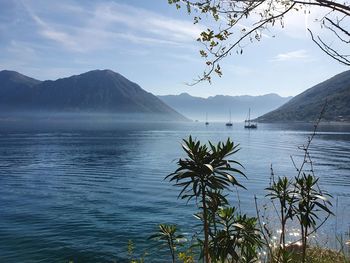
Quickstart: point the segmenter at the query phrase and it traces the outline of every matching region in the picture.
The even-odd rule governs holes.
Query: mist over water
[[[248,180],[238,176],[239,181],[247,187],[248,191],[239,190],[241,209],[251,215],[255,214],[253,197],[255,193],[261,201],[270,180],[270,167],[272,163],[276,175],[294,176],[295,172],[289,156],[294,155],[297,163],[303,154],[296,147],[305,143],[313,124],[260,124],[257,130],[244,130],[242,123],[236,123],[230,129],[222,123],[210,123],[209,127],[201,123],[130,122],[126,119],[122,122],[99,118],[88,120],[80,119],[59,122],[59,117],[37,121],[17,122],[8,119],[0,121],[0,262],[65,262],[72,258],[76,262],[110,262],[116,259],[121,263],[127,258],[127,243],[130,238],[134,241],[137,253],[147,249],[151,255],[153,262],[164,262],[164,252],[152,249],[152,243],[146,240],[159,223],[177,223],[183,232],[192,233],[194,224],[198,223],[192,216],[195,210],[194,204],[176,199],[179,191],[163,178],[175,169],[178,158],[184,156],[181,147],[181,140],[191,135],[199,140],[216,142],[230,138],[242,147],[234,158],[244,165]],[[331,218],[321,234],[345,233],[350,226],[350,126],[332,125],[322,125],[311,147],[316,175],[320,177],[321,185],[333,195],[334,210],[337,214],[337,220]],[[229,198],[233,205],[238,205],[234,191]]]
[[[173,116],[165,114],[147,113],[136,113],[92,112],[65,112],[43,111],[22,111],[20,112],[10,112],[0,113],[0,131],[2,130],[6,132],[13,131],[47,131],[51,132],[62,131],[78,131],[83,130],[87,131],[104,130],[111,130],[115,129],[120,130],[127,130],[133,127],[145,127],[145,128],[158,122],[160,126],[180,121]],[[184,117],[185,118],[181,122],[192,122]]]

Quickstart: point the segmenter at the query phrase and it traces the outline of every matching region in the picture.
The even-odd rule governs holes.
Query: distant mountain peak
[[[284,98],[277,95],[255,96],[244,95],[242,96],[217,95],[206,98],[192,96],[186,93],[182,93],[178,95],[173,95],[157,96],[167,104],[179,112],[193,119],[205,120],[207,114],[210,121],[228,121],[228,113],[231,109],[232,117],[237,121],[245,119],[248,112],[249,107],[252,108],[252,115],[257,116],[275,109],[290,99],[288,98]]]
[[[163,118],[163,120],[188,120],[152,94],[144,90],[137,84],[129,80],[120,74],[108,69],[104,70],[94,70],[80,74],[60,79],[40,82],[15,72],[9,73],[8,71],[0,72],[0,107],[3,109],[21,111],[84,112],[118,113],[129,114],[127,113],[140,114],[157,115]],[[34,87],[29,90],[28,87]]]
[[[192,97],[192,95],[190,95],[190,94],[186,92],[183,92],[181,93],[177,96],[181,96]],[[175,96],[176,96],[176,95],[175,94]]]
[[[15,74],[16,75],[21,73],[15,72],[17,71],[7,70],[2,70],[1,69],[0,74],[9,74],[7,75],[11,74]]]
[[[14,85],[18,88],[19,86],[23,88],[27,87],[31,87],[35,85],[40,83],[40,81],[33,78],[31,78],[15,71],[9,70],[4,70],[0,71],[0,89],[4,89],[9,88]]]
[[[18,72],[10,70],[2,70],[1,72],[0,70],[0,75],[1,77],[14,78],[18,78],[33,79],[33,78],[28,77]]]
[[[108,69],[94,69],[96,70],[91,70],[83,73],[79,75],[99,74],[110,75],[120,75],[120,74],[112,70]]]
[[[109,69],[95,69],[97,70],[92,70],[79,74],[68,77],[66,78],[75,77],[121,77],[126,78],[120,74]]]

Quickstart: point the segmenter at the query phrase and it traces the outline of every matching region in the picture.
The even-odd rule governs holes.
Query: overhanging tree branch
[[[200,55],[205,59],[206,69],[201,76],[190,85],[194,85],[204,80],[211,82],[211,75],[216,74],[221,78],[222,72],[219,62],[226,57],[234,52],[242,54],[244,46],[249,42],[260,41],[264,31],[267,32],[278,24],[284,29],[284,19],[285,15],[295,12],[311,12],[311,7],[317,7],[327,12],[321,18],[317,18],[314,22],[319,23],[321,31],[325,33],[321,38],[318,32],[309,30],[312,40],[322,51],[335,60],[344,65],[349,66],[349,55],[343,50],[349,50],[350,38],[350,3],[337,0],[245,0],[167,0],[171,4],[175,4],[178,9],[184,4],[187,8],[188,14],[194,14],[194,23],[199,23],[203,18],[208,19],[212,18],[214,21],[214,25],[201,33],[198,41],[204,44],[204,49],[200,51]],[[327,32],[331,32],[330,36]],[[335,39],[331,37],[335,35]]]
[[[216,53],[211,53],[214,54],[216,58],[211,62],[211,66],[208,72],[204,72],[203,76],[190,85],[194,85],[204,80],[208,80],[210,83],[210,76],[215,70],[220,71],[220,67],[218,67],[218,63],[224,58],[231,53],[233,49],[239,45],[242,41],[260,28],[269,23],[272,21],[284,16],[289,11],[294,8],[295,4],[292,4],[290,7],[280,14],[275,16],[273,16],[262,21],[254,27],[253,28],[249,30],[235,42],[227,49],[225,49],[225,51],[220,54]],[[217,72],[219,76],[221,76],[221,72]]]
[[[350,66],[350,60],[346,58],[350,56],[349,55],[345,55],[339,54],[336,50],[332,48],[327,44],[318,36],[316,40],[311,30],[309,28],[308,31],[309,32],[314,43],[325,53],[333,59],[345,65]]]

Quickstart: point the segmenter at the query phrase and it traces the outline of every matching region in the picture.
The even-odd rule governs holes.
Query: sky
[[[110,69],[123,75],[132,81],[137,83],[144,89],[157,95],[188,93],[194,96],[206,97],[217,95],[261,95],[271,93],[276,93],[282,96],[294,96],[320,82],[349,69],[326,56],[311,40],[306,30],[314,21],[312,15],[298,13],[286,17],[284,29],[277,26],[266,34],[261,41],[245,45],[243,54],[226,57],[222,64],[223,76],[213,78],[212,84],[205,82],[192,86],[186,85],[203,73],[204,61],[198,53],[202,46],[195,40],[206,24],[194,25],[192,18],[182,9],[178,10],[166,0],[58,0],[0,0],[0,70],[14,70],[31,77],[41,80],[62,78],[96,69]]]

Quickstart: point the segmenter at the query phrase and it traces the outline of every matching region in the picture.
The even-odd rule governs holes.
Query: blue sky
[[[193,25],[191,17],[183,10],[178,10],[173,6],[168,5],[167,0],[120,0],[110,1],[62,0],[58,1],[48,0],[0,0],[0,70],[10,69],[41,80],[65,77],[95,69],[110,69],[120,73],[146,90],[155,94],[176,94],[187,92],[193,95],[205,97],[218,94],[231,95],[260,95],[268,93],[277,93],[283,96],[295,95],[316,84],[348,68],[330,59],[313,44],[306,31],[306,26],[313,22],[312,17],[302,14],[295,14],[286,18],[284,31],[277,27],[258,43],[247,44],[242,55],[234,55],[226,58],[222,65],[224,75],[220,78],[214,78],[212,85],[201,83],[195,86],[187,86],[185,82],[190,82],[203,72],[204,62],[200,57],[198,52],[201,47],[195,40],[204,25]]]

